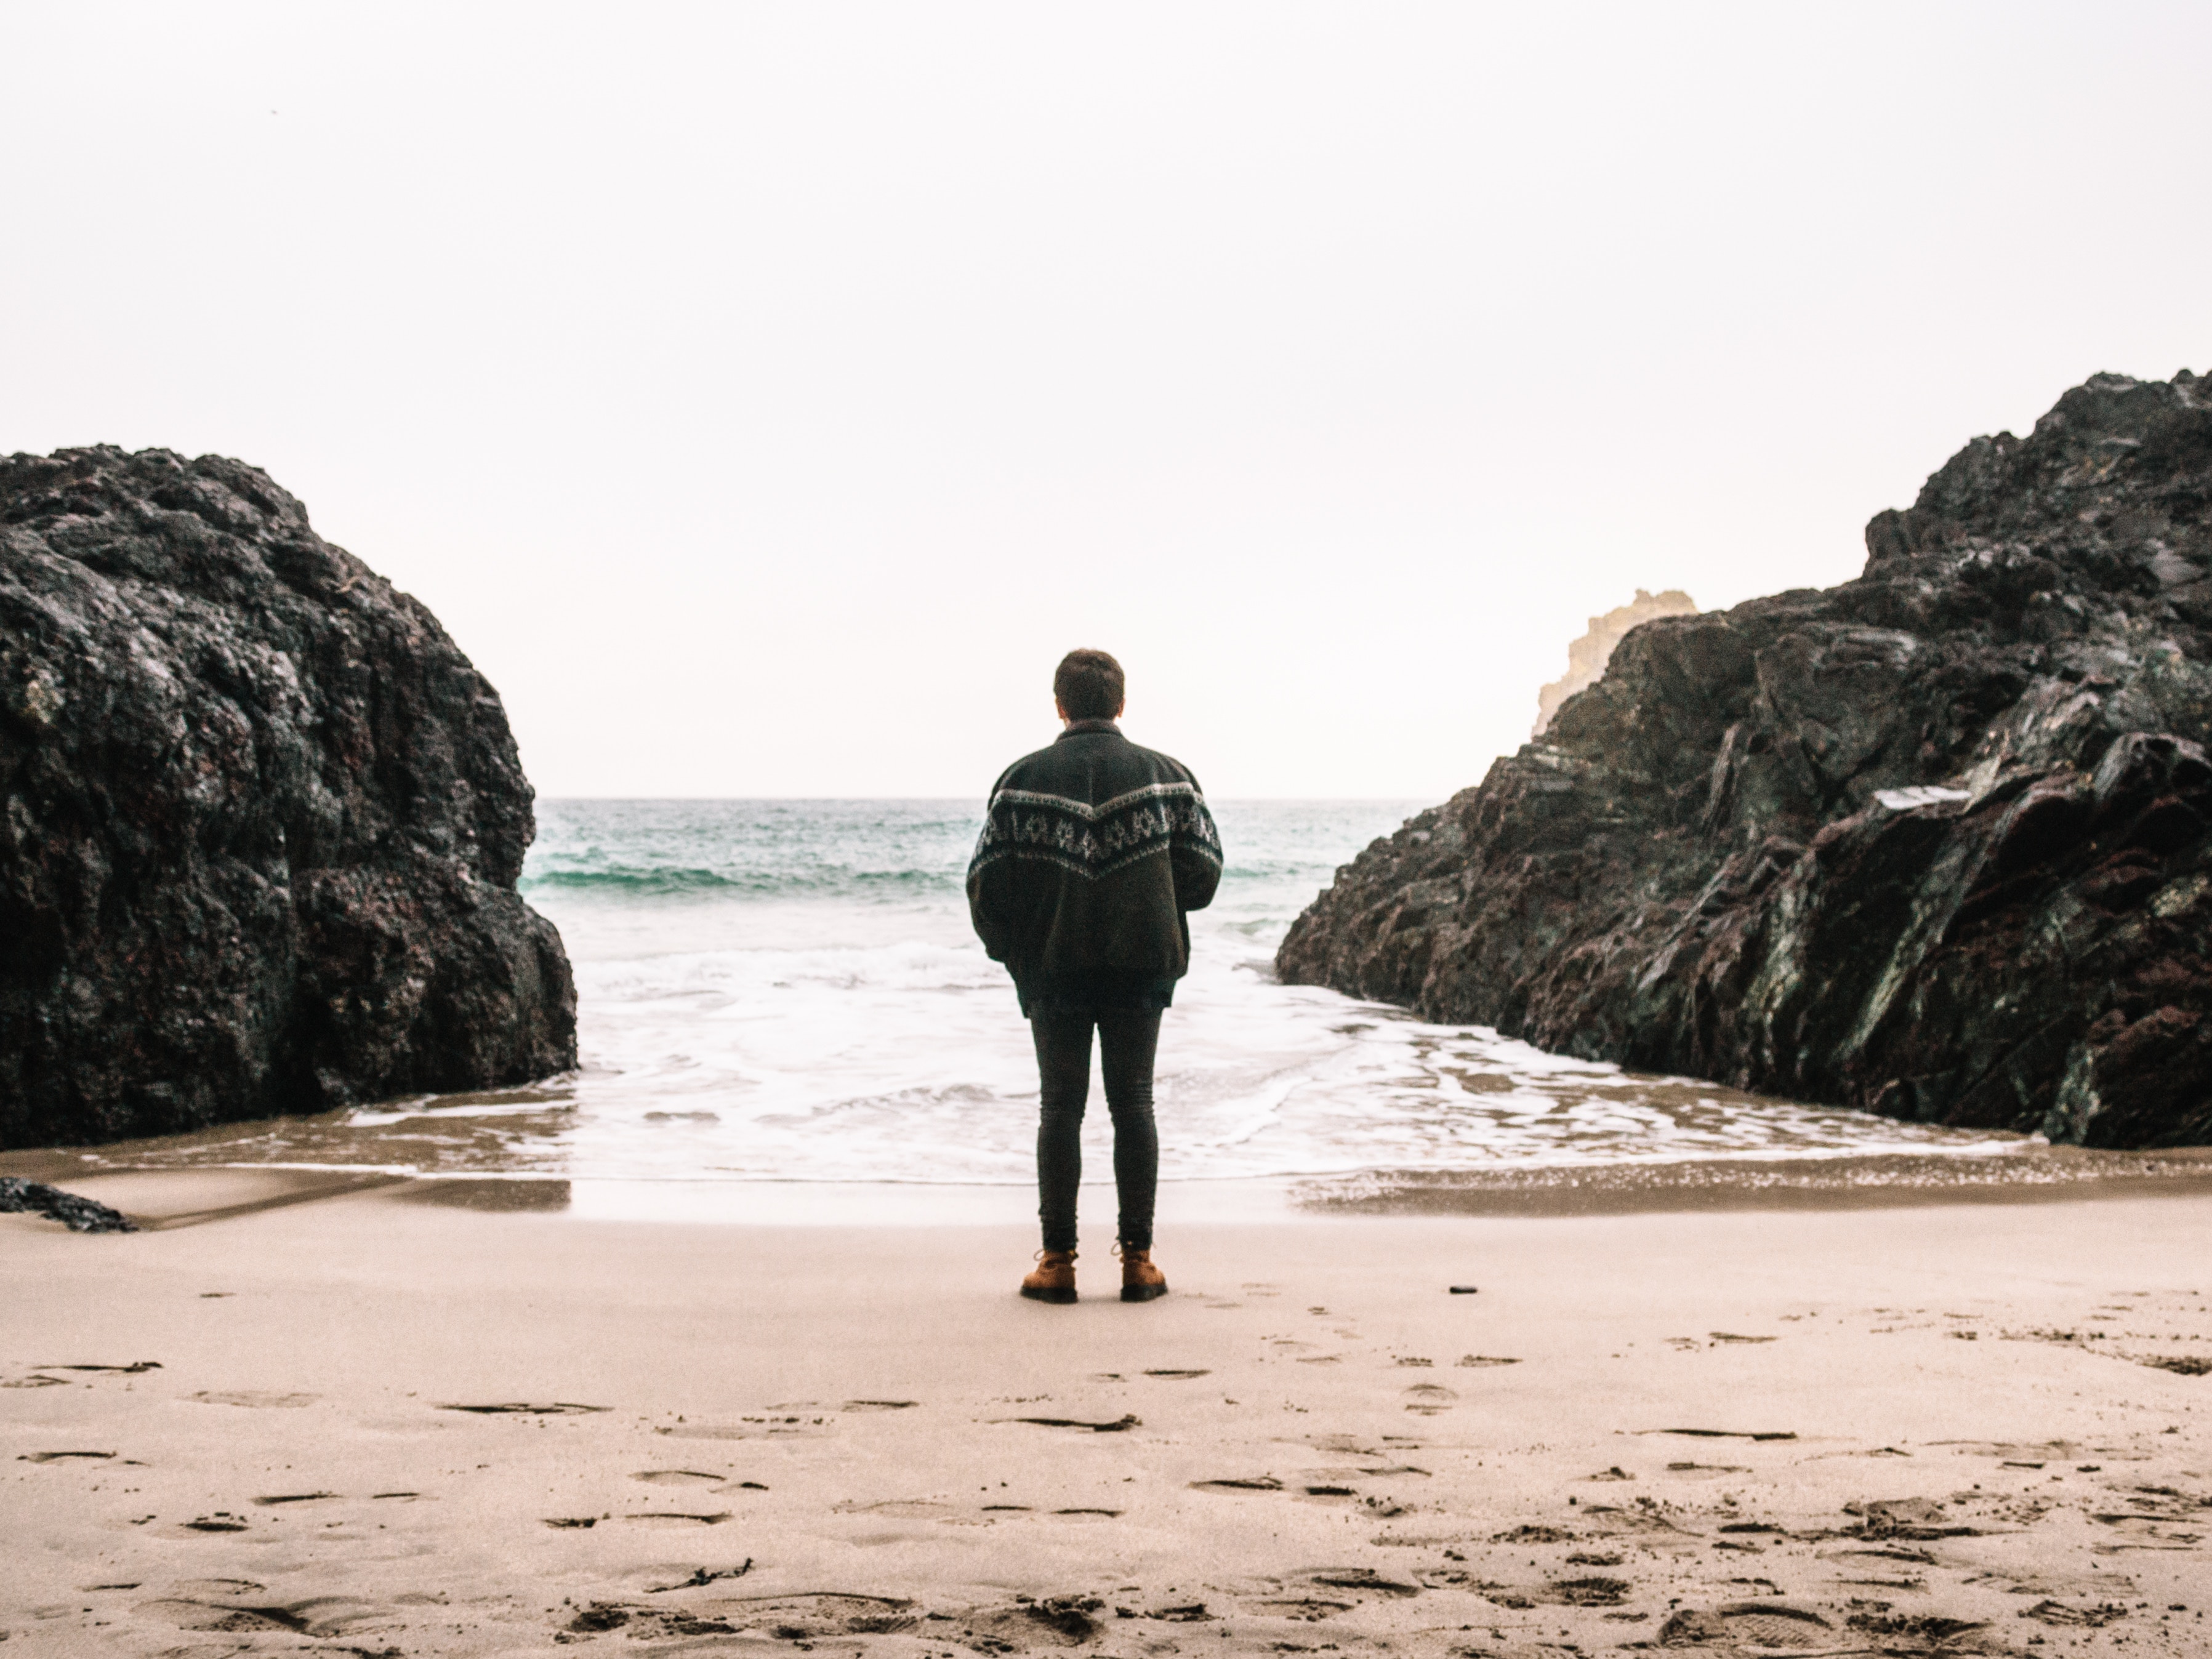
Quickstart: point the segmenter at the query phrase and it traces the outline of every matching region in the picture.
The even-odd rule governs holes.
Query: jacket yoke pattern
[[[1044,859],[1085,879],[1096,881],[1146,857],[1174,851],[1179,837],[1192,853],[1219,869],[1221,854],[1218,832],[1194,782],[1178,781],[1147,785],[1096,805],[1060,795],[1006,787],[995,793],[970,868],[970,877],[1002,859],[1027,857]]]
[[[1188,964],[1188,913],[1212,902],[1224,861],[1218,833],[1195,777],[1174,759],[1128,742],[1111,721],[1077,721],[1052,744],[1010,767],[994,787],[966,878],[972,921],[990,956],[1008,966],[1027,1009],[1040,999],[1115,1006],[1127,996],[1140,1006],[1164,1006]]]

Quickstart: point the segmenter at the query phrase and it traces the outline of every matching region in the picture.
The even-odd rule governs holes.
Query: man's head
[[[1101,650],[1080,648],[1070,652],[1060,663],[1054,678],[1054,694],[1063,720],[1115,720],[1121,714],[1126,698],[1123,670],[1113,656]]]

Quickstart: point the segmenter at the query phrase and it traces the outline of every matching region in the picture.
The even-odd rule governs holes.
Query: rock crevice
[[[258,471],[230,459],[101,447],[0,460],[0,1146],[100,1141],[426,1091],[515,1084],[574,1066],[575,991],[557,933],[514,890],[534,828],[532,799],[499,698],[424,606],[313,532],[303,506]]]
[[[1869,523],[1864,574],[1832,590],[1790,592],[1722,611],[1650,621],[1626,636],[1598,683],[1566,701],[1542,738],[1497,762],[1484,781],[1369,847],[1294,924],[1277,958],[1283,978],[1405,1005],[1437,1021],[1485,1023],[1552,1049],[1923,1121],[2030,1131],[2090,1146],[2142,1146],[2212,1142],[2212,381],[2185,372],[2166,383],[2103,374],[2067,393],[2027,437],[1978,438],[1930,478],[1913,506]]]

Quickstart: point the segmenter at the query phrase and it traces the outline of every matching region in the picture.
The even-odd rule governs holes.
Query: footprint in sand
[[[884,1500],[873,1503],[845,1502],[832,1505],[833,1512],[843,1514],[861,1514],[898,1519],[940,1519],[959,1514],[959,1510],[953,1505],[933,1500]]]
[[[1752,1644],[1763,1649],[1802,1649],[1828,1644],[1829,1621],[1810,1610],[1775,1603],[1734,1603],[1711,1612],[1685,1608],[1671,1615],[1657,1637],[1662,1647]]]
[[[1093,1421],[1050,1417],[1022,1417],[1007,1419],[990,1419],[994,1422],[1008,1422],[1051,1427],[1077,1429],[1097,1432],[1122,1432],[1141,1425],[1141,1419],[1133,1414],[1124,1414],[1121,1418],[1109,1421]]]
[[[1254,1493],[1279,1492],[1284,1490],[1284,1483],[1272,1476],[1262,1475],[1255,1477],[1220,1478],[1190,1482],[1193,1490],[1230,1493]]]
[[[1321,1588],[1376,1595],[1394,1599],[1414,1597],[1422,1592],[1420,1584],[1388,1579],[1370,1568],[1360,1566],[1316,1569],[1291,1575],[1293,1578]]]
[[[179,1594],[137,1604],[134,1612],[164,1619],[183,1630],[241,1634],[279,1631],[317,1638],[337,1636],[366,1621],[383,1616],[382,1611],[360,1601],[339,1597],[315,1597],[285,1604],[259,1604],[249,1599],[266,1593],[262,1585],[234,1580],[237,1588],[222,1589],[223,1581],[198,1581],[209,1587],[197,1595]]]
[[[1607,1576],[1587,1576],[1575,1578],[1551,1581],[1545,1588],[1541,1599],[1554,1605],[1598,1607],[1621,1606],[1636,1587],[1629,1581]]]
[[[32,1368],[37,1370],[63,1370],[83,1373],[107,1373],[136,1375],[163,1368],[160,1362],[142,1360],[128,1364],[84,1363],[79,1364],[52,1362],[38,1364]]]
[[[1309,1596],[1255,1598],[1250,1604],[1269,1615],[1306,1622],[1318,1622],[1335,1613],[1352,1610],[1358,1604],[1354,1601]],[[1285,1650],[1291,1650],[1289,1644],[1279,1644]]]
[[[139,1614],[160,1618],[186,1632],[238,1634],[258,1632],[286,1631],[295,1634],[309,1634],[309,1620],[283,1607],[250,1607],[217,1601],[203,1601],[181,1598],[167,1598],[139,1603],[133,1610]]]
[[[680,1439],[734,1441],[759,1439],[822,1438],[834,1435],[835,1430],[817,1419],[810,1421],[797,1418],[785,1418],[772,1419],[756,1419],[733,1424],[702,1424],[659,1426],[653,1431],[656,1435]]]
[[[249,1524],[245,1517],[225,1511],[217,1511],[181,1523],[182,1529],[197,1534],[232,1534],[247,1531]]]
[[[862,1594],[830,1591],[728,1598],[713,1604],[717,1613],[739,1628],[766,1632],[780,1642],[810,1642],[826,1637],[857,1634],[896,1634],[919,1622],[908,1610],[915,1605],[905,1600]],[[1036,1630],[1036,1621],[1024,1615],[1020,1621],[1028,1634]],[[963,1618],[963,1626],[982,1626],[981,1619]],[[1012,1642],[1000,1642],[994,1650],[1013,1651]]]
[[[1424,1383],[1415,1385],[1405,1390],[1406,1410],[1418,1414],[1431,1415],[1450,1409],[1458,1398],[1452,1390],[1436,1384]]]

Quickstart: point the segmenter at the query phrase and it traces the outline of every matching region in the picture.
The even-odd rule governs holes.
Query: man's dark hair
[[[1125,699],[1125,678],[1120,664],[1109,653],[1087,647],[1071,651],[1060,663],[1054,678],[1054,696],[1071,720],[1109,720],[1118,716]]]

